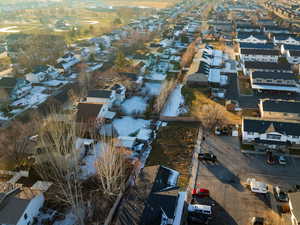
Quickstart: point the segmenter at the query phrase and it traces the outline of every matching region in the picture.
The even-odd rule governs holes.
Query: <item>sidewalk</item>
[[[192,164],[191,175],[188,187],[187,188],[187,200],[189,201],[191,198],[191,193],[194,188],[195,188],[198,174],[199,164],[198,155],[201,151],[201,147],[203,132],[202,128],[200,127],[198,132],[198,136],[196,144],[194,150],[194,152],[192,160]]]

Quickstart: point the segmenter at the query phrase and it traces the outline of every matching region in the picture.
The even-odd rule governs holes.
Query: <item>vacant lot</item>
[[[239,77],[239,84],[240,90],[240,94],[245,95],[252,95],[253,93],[251,86],[250,81],[249,79],[243,77]]]
[[[198,127],[194,125],[189,125],[182,123],[175,123],[161,128],[155,141],[152,146],[152,151],[149,157],[147,162],[147,166],[154,165],[162,165],[178,171],[180,174],[178,185],[184,189],[187,185],[189,177],[190,167],[193,152],[198,132]]]

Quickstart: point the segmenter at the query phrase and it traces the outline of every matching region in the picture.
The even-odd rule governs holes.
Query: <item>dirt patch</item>
[[[189,178],[190,174],[190,169],[193,152],[197,137],[198,131],[198,127],[195,125],[191,125],[184,123],[170,123],[168,126],[161,128],[155,141],[152,145],[152,149],[153,148],[146,164],[147,166],[156,165],[162,165],[178,171],[180,174],[178,184],[180,188],[185,189],[188,183]]]

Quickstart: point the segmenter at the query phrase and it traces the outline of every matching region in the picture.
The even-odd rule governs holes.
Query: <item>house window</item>
[[[267,134],[267,139],[269,139],[280,140],[281,139],[281,135],[273,134]]]
[[[252,135],[250,136],[254,135],[254,132],[248,132],[248,135]]]
[[[299,137],[297,136],[292,135],[293,140],[294,139],[297,139]]]

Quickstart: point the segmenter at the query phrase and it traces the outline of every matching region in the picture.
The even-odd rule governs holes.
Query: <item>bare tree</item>
[[[109,138],[104,138],[103,146],[101,155],[98,159],[95,164],[96,168],[96,175],[99,180],[100,188],[103,192],[105,196],[108,196],[108,198],[114,197],[124,190],[124,188],[126,177],[126,169],[128,166],[126,159],[126,155],[128,154],[124,148],[118,147],[118,143],[115,139]]]
[[[20,166],[20,165],[25,158],[31,154],[32,154],[32,152],[30,147],[32,143],[29,138],[34,132],[34,124],[32,123],[23,123],[18,121],[14,121],[9,128],[4,131],[3,130],[0,134],[0,157],[2,157],[2,160],[6,160],[12,163],[16,166]]]
[[[71,207],[80,224],[84,224],[84,211],[85,205],[83,200],[82,185],[80,178],[81,171],[78,164],[80,159],[80,150],[76,148],[75,144],[80,132],[85,132],[82,130],[78,129],[77,125],[73,118],[67,121],[61,121],[57,113],[51,113],[43,122],[38,131],[39,138],[38,142],[41,152],[36,157],[36,169],[39,174],[44,180],[51,181],[53,184],[50,192],[49,193],[49,198],[54,202],[60,205]]]
[[[213,133],[217,127],[222,127],[228,124],[229,122],[224,112],[225,108],[220,105],[216,103],[214,104],[204,104],[200,106],[197,107],[193,112],[194,116],[200,120],[204,129],[209,133]]]

